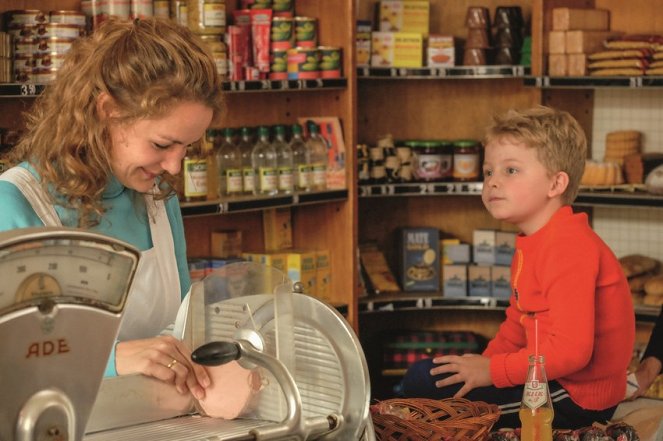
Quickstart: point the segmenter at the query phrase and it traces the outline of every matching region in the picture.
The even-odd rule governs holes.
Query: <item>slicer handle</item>
[[[194,350],[190,358],[196,363],[207,366],[218,366],[240,358],[241,352],[239,345],[233,342],[226,342],[216,341],[205,344]]]

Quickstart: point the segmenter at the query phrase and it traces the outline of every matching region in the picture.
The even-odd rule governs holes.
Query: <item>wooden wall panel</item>
[[[628,1],[612,0],[595,0],[596,7],[610,10],[611,14],[610,21],[612,30],[620,31],[628,33],[650,33],[663,34],[663,14],[661,14],[660,9],[663,3],[659,1],[645,0],[632,0]]]
[[[209,257],[211,254],[210,243],[212,232],[218,230],[242,230],[242,235],[243,249],[259,251],[263,250],[263,239],[262,216],[261,212],[229,214],[221,216],[196,216],[184,218],[185,235],[187,243],[187,253],[188,257]]]
[[[546,90],[543,94],[542,104],[567,111],[575,117],[585,132],[588,143],[588,154],[591,158],[592,135],[594,96],[594,91],[589,89],[557,89],[553,90]]]
[[[529,107],[539,102],[540,91],[533,88],[522,88],[522,79],[504,79],[496,81],[476,80],[361,80],[359,89],[358,124],[359,142],[375,144],[379,137],[390,133],[397,139],[416,138],[420,139],[427,138],[449,139],[458,138],[482,138],[486,127],[494,114],[503,112],[510,108],[520,108]]]

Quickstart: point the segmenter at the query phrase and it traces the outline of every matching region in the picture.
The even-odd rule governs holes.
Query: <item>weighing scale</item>
[[[126,243],[98,234],[63,228],[16,229],[0,234],[0,387],[1,392],[0,441],[53,441],[82,439],[89,416],[99,388],[107,361],[119,328],[123,309],[140,255],[138,251]]]
[[[365,359],[354,331],[336,310],[309,295],[301,294],[281,272],[265,266],[246,262],[231,264],[214,271],[203,280],[194,283],[175,324],[175,334],[194,350],[193,360],[208,366],[234,362],[258,379],[249,401],[236,419],[210,418],[190,394],[180,395],[173,386],[139,374],[101,379],[118,330],[125,302],[140,254],[128,245],[97,234],[65,229],[14,230],[0,235],[0,269],[3,279],[0,289],[0,386],[3,390],[0,417],[0,441],[174,440],[375,440],[369,412],[370,383]]]

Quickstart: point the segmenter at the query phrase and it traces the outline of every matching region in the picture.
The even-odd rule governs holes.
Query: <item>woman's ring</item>
[[[167,366],[167,368],[172,369],[173,366],[178,363],[177,359],[173,359]]]

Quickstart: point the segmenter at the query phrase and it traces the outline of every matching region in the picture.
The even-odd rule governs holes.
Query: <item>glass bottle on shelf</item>
[[[292,138],[290,142],[290,146],[293,156],[294,180],[294,186],[296,191],[305,192],[310,191],[311,187],[310,153],[302,136],[302,127],[298,124],[294,124],[292,127]]]
[[[327,144],[320,134],[319,126],[316,124],[311,122],[309,125],[309,138],[306,143],[310,152],[311,170],[311,188],[314,190],[322,190],[326,189],[326,174],[328,165]]]
[[[277,125],[275,128],[275,133],[274,140],[272,144],[277,156],[277,167],[278,183],[277,185],[279,193],[289,194],[293,192],[294,185],[293,176],[293,153],[285,138],[286,134],[285,126],[281,125]]]
[[[257,184],[256,193],[262,195],[273,195],[277,193],[278,178],[277,177],[277,157],[276,152],[269,139],[269,127],[261,126],[258,131],[258,139],[253,148],[251,155],[253,167],[257,174]]]
[[[220,197],[225,197],[238,195],[242,193],[243,186],[242,179],[242,172],[241,153],[238,146],[233,141],[233,129],[227,128],[223,130],[223,136],[219,146],[216,152],[216,159],[218,174],[218,193]]]
[[[554,413],[545,370],[544,357],[541,355],[537,357],[530,355],[527,379],[524,385],[523,396],[519,412],[519,417],[522,425],[521,432],[521,441],[552,441],[552,424]]]
[[[202,201],[206,199],[208,190],[207,181],[207,159],[201,150],[202,147],[200,142],[196,142],[188,147],[186,154],[183,160],[183,192],[184,200],[188,202],[198,201]]]
[[[254,144],[252,140],[251,131],[249,127],[242,127],[240,140],[238,146],[241,156],[242,180],[243,194],[249,194],[251,195],[256,194],[256,173],[252,161],[252,152]]]

